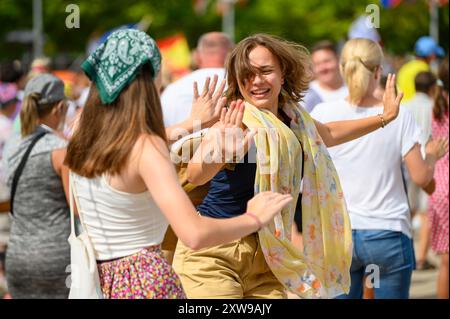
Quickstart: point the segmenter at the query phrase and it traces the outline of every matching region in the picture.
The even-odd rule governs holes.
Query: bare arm
[[[433,178],[435,165],[436,161],[438,160],[448,152],[448,140],[436,140],[430,141],[427,145],[426,152],[426,156],[424,160],[420,150],[420,146],[421,145],[417,144],[405,155],[404,160],[410,176],[413,182],[417,185],[423,188],[429,185]]]
[[[382,127],[381,124],[381,119],[377,116],[370,117],[358,120],[352,120],[340,121],[325,123],[324,124],[314,120],[317,129],[323,141],[327,147],[331,147],[356,139],[376,130]]]
[[[208,246],[212,246],[231,241],[247,235],[257,230],[258,226],[255,220],[245,215],[227,219],[217,219],[199,216],[188,197],[179,184],[174,167],[170,160],[166,144],[160,138],[153,136],[144,136],[141,140],[143,150],[139,162],[139,174],[147,187],[156,203],[166,217],[178,237],[191,249],[198,249]],[[284,195],[272,193],[263,193],[258,195],[248,203],[248,210],[258,216],[265,226],[281,208],[290,202],[291,198]],[[157,165],[151,163],[159,163]]]
[[[169,144],[172,144],[183,137],[193,133],[195,129],[195,124],[196,120],[194,118],[190,117],[189,118],[182,122],[178,124],[168,127],[165,129]]]
[[[321,136],[323,141],[327,147],[335,146],[358,138],[363,136],[380,128],[394,120],[397,116],[399,112],[399,107],[403,95],[401,92],[397,97],[395,90],[395,75],[389,75],[387,80],[385,93],[383,99],[384,110],[382,116],[374,116],[363,119],[331,122],[326,124],[315,121],[316,128]]]
[[[215,159],[217,155],[217,144],[213,135],[207,134],[204,138],[191,159],[188,164],[186,172],[187,176],[187,180],[194,185],[203,185],[209,181],[222,169],[225,164],[220,157],[217,161]],[[214,125],[212,129],[215,129]]]
[[[70,203],[69,198],[69,170],[68,166],[64,165],[64,161],[66,154],[66,148],[62,148],[64,149],[58,149],[53,151],[52,154],[52,163],[56,173],[60,176],[66,198],[67,203],[69,204]],[[78,216],[78,211],[74,200],[74,212],[75,216]]]
[[[0,202],[0,214],[2,213],[6,213],[10,212],[10,201],[6,201],[4,202]]]

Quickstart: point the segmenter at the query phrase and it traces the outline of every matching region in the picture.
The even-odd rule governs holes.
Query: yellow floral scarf
[[[352,238],[350,222],[337,173],[325,145],[317,131],[313,120],[307,112],[293,103],[288,104],[282,109],[291,119],[290,129],[270,111],[261,110],[250,104],[246,103],[243,123],[248,127],[259,129],[255,139],[257,150],[257,170],[255,180],[255,192],[270,191],[293,194],[294,200],[274,218],[274,222],[259,231],[259,238],[266,261],[277,279],[289,290],[302,298],[332,298],[349,291],[350,283],[350,269],[352,253]],[[300,190],[302,162],[302,150],[304,154],[304,165],[302,195],[302,210],[304,251],[302,254],[291,242],[291,229],[294,218],[296,204]]]

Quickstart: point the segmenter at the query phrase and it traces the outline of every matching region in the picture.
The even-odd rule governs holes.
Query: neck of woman
[[[382,100],[381,100],[375,96],[373,91],[368,91],[358,103],[350,102],[349,96],[348,96],[344,99],[351,104],[360,107],[375,107],[380,105],[381,103],[382,105]]]
[[[57,123],[53,118],[44,117],[39,120],[39,123],[45,125],[54,130],[57,130],[59,125],[58,121]]]
[[[267,108],[270,112],[271,112],[276,116],[278,117],[279,116],[278,111],[278,105],[273,105]]]

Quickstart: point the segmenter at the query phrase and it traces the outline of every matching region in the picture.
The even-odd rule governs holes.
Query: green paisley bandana
[[[144,32],[133,29],[115,31],[107,38],[106,42],[99,46],[87,59],[81,66],[91,81],[95,82],[103,104],[109,104],[115,101],[124,87],[133,81],[142,65],[150,61],[153,71],[152,75],[154,80],[161,67],[161,55],[155,41]]]

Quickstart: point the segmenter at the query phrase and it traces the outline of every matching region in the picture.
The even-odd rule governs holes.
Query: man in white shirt
[[[168,127],[180,123],[188,118],[191,112],[193,97],[193,84],[196,80],[200,89],[202,88],[207,77],[212,77],[218,74],[218,84],[225,78],[225,71],[224,67],[227,56],[233,47],[232,41],[225,33],[217,32],[211,32],[203,35],[199,39],[197,47],[194,53],[195,64],[199,67],[197,70],[174,82],[168,85],[161,96],[161,100],[165,126]]]
[[[431,136],[431,132],[432,112],[434,103],[433,98],[436,88],[436,77],[430,72],[420,72],[415,78],[415,95],[402,105],[410,110],[415,119],[416,123],[422,128],[422,134],[420,140],[422,155],[425,158],[425,147]],[[416,185],[408,178],[407,185],[409,201],[412,212],[418,214],[420,220],[419,241],[417,256],[417,270],[424,270],[434,268],[434,266],[427,260],[427,256],[429,247],[430,229],[428,222],[428,196],[420,187]]]
[[[348,90],[341,76],[339,68],[339,59],[337,51],[333,43],[329,41],[321,41],[314,46],[311,51],[311,55],[313,64],[313,69],[315,76],[315,80],[311,82],[308,90],[305,95],[303,103],[301,103],[308,112],[311,112],[317,104],[324,102],[331,102],[344,99],[348,94]]]

